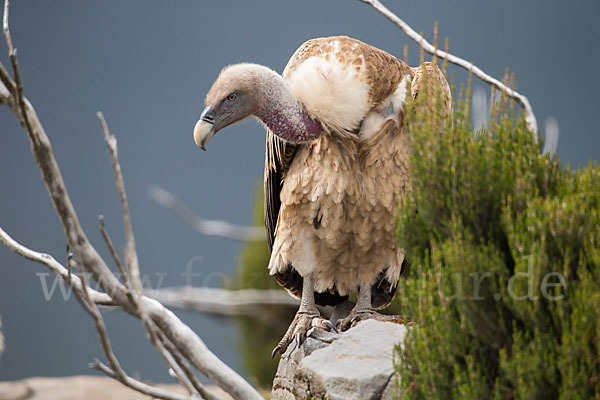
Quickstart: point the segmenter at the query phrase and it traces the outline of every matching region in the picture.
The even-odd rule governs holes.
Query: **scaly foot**
[[[291,343],[295,341],[295,346],[299,347],[305,339],[309,330],[313,328],[319,328],[328,331],[333,331],[337,333],[337,329],[329,320],[322,318],[318,312],[311,312],[299,311],[295,316],[286,333],[282,339],[272,352],[272,359],[278,351],[282,356],[286,351]]]

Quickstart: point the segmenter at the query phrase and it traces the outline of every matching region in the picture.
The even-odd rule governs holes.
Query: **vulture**
[[[299,309],[285,335],[273,352],[283,354],[293,341],[299,345],[311,328],[318,327],[328,330],[345,329],[366,318],[387,319],[374,311],[386,307],[393,299],[401,272],[407,264],[395,235],[398,204],[410,191],[409,143],[404,122],[405,105],[417,97],[425,75],[440,94],[444,109],[451,110],[451,97],[447,81],[436,65],[426,62],[415,68],[382,50],[346,36],[309,39],[295,51],[281,75],[266,66],[248,63],[230,65],[223,69],[206,96],[205,106],[193,132],[196,145],[204,150],[207,143],[219,130],[248,117],[257,117],[266,127],[266,151],[264,176],[265,220],[270,257],[268,271],[289,293],[301,299]],[[357,302],[349,314],[335,325],[321,316],[316,305],[341,305],[356,291]]]

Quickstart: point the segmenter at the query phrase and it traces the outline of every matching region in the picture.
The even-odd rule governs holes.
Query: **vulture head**
[[[222,71],[206,96],[205,107],[194,129],[194,139],[198,147],[204,150],[207,142],[220,130],[236,122],[257,114],[259,101],[257,83],[256,66],[248,64],[240,64],[227,67]]]
[[[294,142],[304,142],[317,138],[324,132],[318,121],[309,116],[300,102],[293,98],[282,77],[271,69],[261,65],[244,63],[229,66],[223,69],[206,96],[205,107],[194,129],[194,139],[197,146],[204,150],[207,142],[220,130],[234,123],[251,116],[257,117],[276,135],[286,140]]]

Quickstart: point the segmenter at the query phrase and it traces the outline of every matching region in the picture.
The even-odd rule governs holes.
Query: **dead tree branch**
[[[68,268],[57,261],[49,254],[37,252],[26,247],[15,240],[0,227],[0,241],[8,248],[18,254],[28,259],[42,264],[46,266],[54,273],[58,275],[76,291],[84,291],[84,284],[89,299],[99,305],[115,305],[111,298],[106,294],[95,290],[86,285],[78,275],[72,273],[70,278]],[[160,303],[154,299],[143,296],[140,299],[141,304],[148,309],[148,315],[166,314],[164,319],[166,324],[176,317]],[[171,328],[183,341],[187,337],[192,337],[193,333],[190,329],[177,319],[177,323]],[[177,349],[178,353],[174,358],[176,359],[181,356],[187,358],[185,354],[178,349],[161,329],[158,333],[168,339],[168,343],[165,347],[172,347],[170,351]],[[197,352],[207,351],[209,350],[198,345]],[[207,396],[202,397],[215,399],[214,395]],[[185,328],[180,328],[181,324]],[[217,358],[213,354],[212,357]]]
[[[113,376],[127,386],[151,396],[164,399],[179,400],[185,399],[185,397],[157,388],[148,385],[130,378],[122,369],[112,350],[103,320],[95,304],[109,304],[113,302],[108,295],[91,289],[85,282],[83,271],[80,271],[81,278],[75,274],[69,273],[69,269],[64,267],[54,259],[51,255],[34,251],[22,245],[13,239],[0,227],[0,240],[10,249],[16,253],[30,260],[44,264],[54,273],[62,277],[62,279],[70,285],[83,307],[93,318],[99,335],[104,352],[112,367],[112,372]]]
[[[13,47],[11,35],[10,33],[8,20],[9,16],[9,0],[5,0],[3,18],[3,31],[14,76],[14,83],[6,85],[8,89],[12,88],[13,100],[18,111],[17,116],[19,119],[21,124],[25,126],[29,129],[31,129],[30,123],[26,114],[23,110],[25,109],[25,100],[23,92],[23,86],[21,78],[20,70],[18,66],[17,53],[16,48]]]
[[[104,218],[101,214],[98,218],[99,220],[99,229],[102,236],[114,262],[118,269],[120,274],[124,280],[127,279],[126,275],[123,268],[122,264],[111,240],[110,237],[106,231]]]
[[[141,293],[141,282],[139,270],[139,263],[137,255],[134,236],[123,178],[118,158],[117,140],[115,136],[110,134],[106,121],[102,113],[98,111],[97,117],[101,125],[104,136],[104,139],[108,149],[110,157],[120,202],[126,239],[125,254],[125,263],[128,274],[126,280],[129,289],[134,289],[136,300],[136,307]]]
[[[257,289],[229,290],[205,287],[187,287],[174,287],[156,290],[146,290],[145,294],[168,306],[223,316],[256,316],[264,311],[265,306],[281,306],[296,310],[300,302],[282,290],[261,290]]]
[[[153,397],[168,400],[182,400],[186,397],[157,388],[156,388],[138,381],[128,376],[121,366],[112,348],[103,318],[96,304],[89,296],[83,268],[77,264],[81,280],[81,288],[69,283],[74,290],[77,298],[82,306],[93,319],[98,333],[103,350],[109,362],[110,366],[115,378],[125,385],[135,390]],[[96,360],[97,365],[101,364],[100,360]]]
[[[243,226],[231,224],[227,222],[218,220],[206,220],[197,215],[190,207],[168,191],[158,186],[154,186],[149,189],[149,195],[151,199],[168,210],[191,229],[202,235],[222,237],[235,240],[246,241],[262,241],[266,240],[265,232],[263,228]]]
[[[144,317],[130,301],[130,292],[114,275],[89,241],[82,227],[71,201],[57,162],[54,156],[51,143],[33,107],[23,94],[21,77],[8,26],[8,15],[9,1],[5,0],[3,28],[13,69],[14,81],[4,67],[0,69],[0,103],[8,105],[24,127],[30,141],[31,149],[51,199],[62,225],[67,240],[74,252],[77,263],[84,267],[99,284],[104,292],[96,294],[85,288],[94,302],[98,300],[116,305],[132,315],[143,319]],[[252,386],[214,355],[197,335],[174,314],[155,300],[141,296],[138,298],[140,308],[181,354],[199,371],[236,398],[243,399],[262,399]],[[57,268],[57,262],[52,257],[38,253],[34,255],[19,248],[20,254],[28,258]],[[128,243],[129,251],[135,252],[135,247],[132,240]],[[6,238],[2,234],[4,243],[10,243]],[[67,277],[68,270],[62,267]],[[73,283],[78,279],[73,276]],[[131,260],[125,262],[136,263]]]
[[[221,400],[221,398],[209,392],[198,380],[188,363],[183,356],[171,342],[164,336],[160,330],[156,330],[161,342],[173,358],[174,362],[178,366],[179,370],[174,372],[182,379],[186,380],[186,385],[191,385],[202,398],[208,400]]]
[[[192,384],[188,376],[184,372],[181,366],[177,362],[175,358],[165,345],[165,342],[169,340],[160,335],[159,330],[142,312],[144,317],[143,321],[145,325],[152,343],[170,369],[169,370],[170,374],[184,387],[186,388],[192,397],[199,397],[200,393],[197,389],[197,387]],[[198,383],[197,378],[192,374],[193,378],[196,383]],[[171,350],[177,353],[176,349]]]
[[[535,115],[527,97],[519,93],[503,83],[499,80],[489,75],[472,63],[438,48],[430,43],[414,30],[404,21],[386,7],[378,0],[359,0],[371,6],[396,25],[408,36],[418,44],[425,51],[430,54],[435,55],[441,59],[444,59],[469,71],[482,80],[496,87],[510,97],[515,99],[519,102],[523,109],[528,129],[537,136],[538,130],[537,121]]]

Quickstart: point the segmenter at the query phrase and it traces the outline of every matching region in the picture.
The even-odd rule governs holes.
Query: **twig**
[[[496,87],[505,93],[510,97],[516,99],[521,105],[523,109],[528,129],[537,136],[538,130],[537,121],[527,97],[517,92],[498,80],[489,75],[473,64],[459,57],[453,55],[445,51],[438,49],[426,40],[419,34],[411,28],[408,24],[387,8],[378,0],[359,0],[364,3],[368,4],[374,8],[400,28],[403,32],[418,44],[428,53],[437,56],[463,68],[472,73],[483,81],[488,83]]]
[[[8,22],[9,12],[9,0],[5,0],[4,6],[3,23],[3,30],[13,71],[16,90],[16,94],[15,103],[17,104],[19,112],[18,117],[22,125],[29,131],[32,129],[25,109],[26,108],[20,71],[17,58],[17,51],[13,46]]]
[[[126,375],[125,376],[123,381],[116,372],[104,364],[100,361],[96,359],[94,363],[90,363],[90,367],[101,371],[110,377],[111,377],[120,381],[127,386],[137,391],[153,397],[165,399],[180,400],[190,400],[187,396],[180,395],[175,393],[169,392],[159,388],[155,387],[149,385],[134,379]]]
[[[169,192],[158,186],[152,186],[149,190],[149,195],[153,201],[164,207],[177,217],[182,222],[194,231],[203,235],[212,236],[217,236],[235,240],[246,241],[262,241],[266,240],[266,235],[263,228],[243,226],[231,224],[227,222],[218,220],[206,220],[197,215],[191,208]]]
[[[101,112],[97,112],[97,117],[101,125],[107,147],[111,158],[112,166],[122,211],[124,228],[126,237],[125,256],[125,262],[129,275],[128,281],[130,286],[128,287],[134,289],[136,298],[138,301],[142,292],[142,288],[139,270],[139,264],[136,250],[134,233],[133,232],[122,173],[118,160],[117,140],[115,136],[110,134],[104,117]]]
[[[131,304],[135,304],[135,300],[132,293],[131,288],[130,278],[129,274],[125,273],[121,262],[112,242],[105,228],[104,218],[101,214],[99,217],[99,227],[101,235],[102,236],[114,262],[118,269],[121,277],[127,289],[126,294]]]
[[[130,288],[128,277],[125,273],[121,262],[110,237],[106,231],[105,226],[104,216],[100,215],[98,218],[99,222],[99,229],[102,237],[105,242],[113,260],[119,271],[127,287]]]
[[[9,0],[5,0],[3,14],[3,31],[9,54],[10,56],[14,51],[14,49],[11,38],[8,21],[9,21]]]

